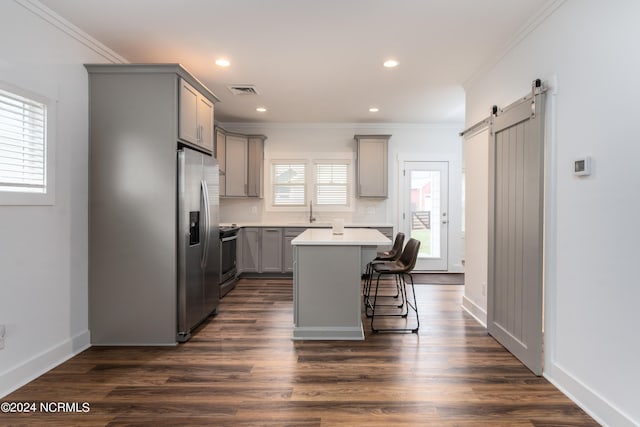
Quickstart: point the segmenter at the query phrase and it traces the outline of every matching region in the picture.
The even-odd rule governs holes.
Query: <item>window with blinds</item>
[[[302,206],[306,205],[306,167],[305,163],[299,162],[272,162],[272,170],[273,206]]]
[[[46,135],[46,126],[47,108],[45,104],[5,90],[0,89],[0,192],[47,193],[46,170],[47,144]]]
[[[320,162],[315,165],[316,170],[315,181],[315,200],[317,205],[349,206],[349,162]]]

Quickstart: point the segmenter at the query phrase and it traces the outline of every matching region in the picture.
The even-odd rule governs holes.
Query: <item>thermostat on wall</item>
[[[587,176],[591,174],[591,159],[588,155],[586,157],[578,159],[574,161],[574,175],[579,176]]]

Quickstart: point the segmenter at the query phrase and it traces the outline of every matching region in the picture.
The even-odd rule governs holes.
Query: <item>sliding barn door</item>
[[[543,288],[543,219],[544,145],[544,93],[539,93],[522,100],[501,112],[493,120],[489,159],[489,251],[488,332],[538,376],[542,374]]]

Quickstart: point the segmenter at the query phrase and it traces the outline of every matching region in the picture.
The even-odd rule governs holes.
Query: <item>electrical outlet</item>
[[[256,214],[258,213],[258,207],[254,205],[254,206],[251,207],[251,213],[255,215]]]
[[[0,325],[0,349],[3,349],[4,347],[4,341],[5,333],[6,329],[4,325]]]
[[[376,213],[376,211],[375,207],[368,207],[367,210],[367,214],[372,215]]]

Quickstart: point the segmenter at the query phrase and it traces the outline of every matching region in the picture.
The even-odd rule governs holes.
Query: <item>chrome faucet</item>
[[[312,223],[317,219],[314,217],[313,216],[313,207],[311,199],[309,205],[310,207],[309,222]]]

